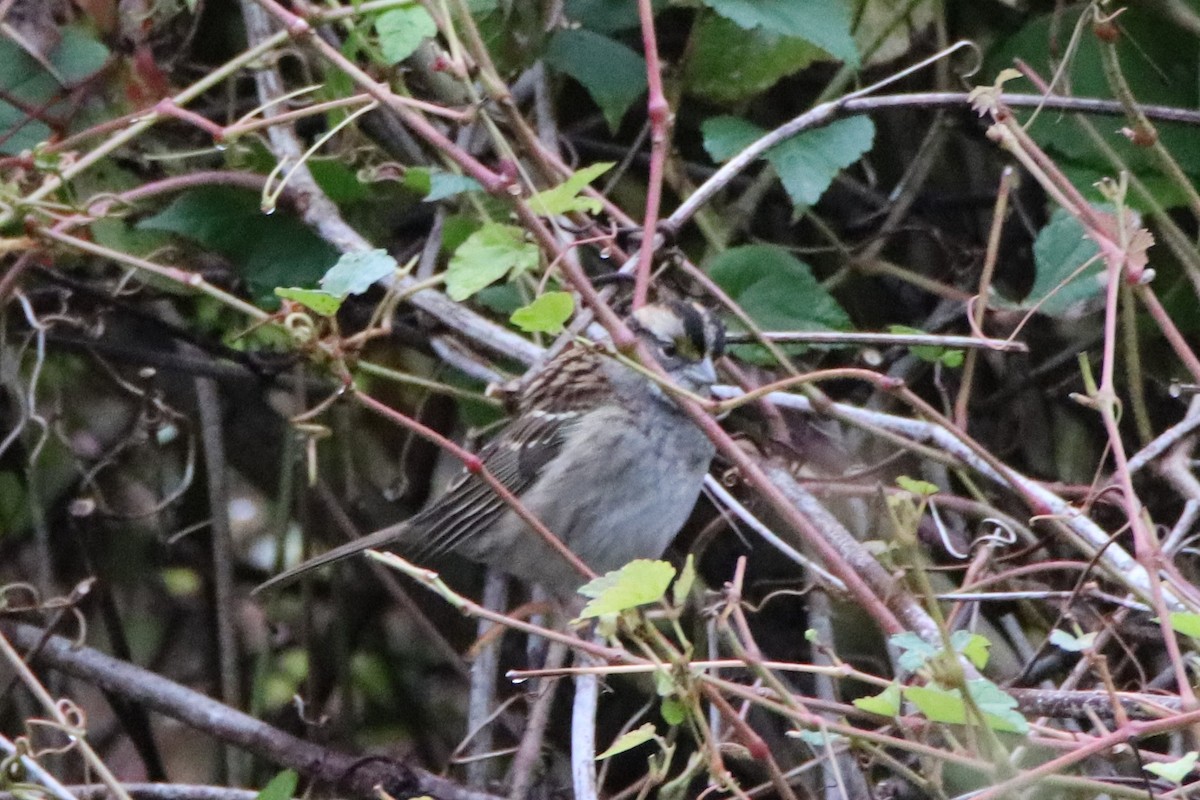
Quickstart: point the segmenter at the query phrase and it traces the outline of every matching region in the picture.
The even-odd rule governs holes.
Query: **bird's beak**
[[[688,367],[683,371],[683,376],[693,387],[709,387],[716,383],[717,376],[713,362],[711,358],[706,356],[703,360]]]

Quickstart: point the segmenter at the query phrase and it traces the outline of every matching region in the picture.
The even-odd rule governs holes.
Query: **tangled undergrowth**
[[[20,797],[244,797],[289,798],[302,781],[347,795],[618,798],[719,796],[797,798],[1187,797],[1195,790],[1200,713],[1195,693],[1200,617],[1196,538],[1200,296],[1197,11],[1185,1],[1138,5],[772,0],[502,2],[498,0],[7,1],[0,9],[0,676],[4,790]],[[418,565],[393,556],[358,559],[279,593],[252,597],[250,589],[288,564],[416,512],[504,418],[504,394],[559,345],[585,339],[629,359],[623,312],[656,297],[689,297],[719,311],[733,334],[715,399],[693,403],[719,450],[704,496],[664,561],[635,562],[592,588],[577,620],[494,572],[452,559]]]

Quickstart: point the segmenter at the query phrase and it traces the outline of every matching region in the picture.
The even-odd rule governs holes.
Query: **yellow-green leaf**
[[[922,496],[929,496],[937,493],[939,490],[935,484],[901,475],[895,480],[898,486],[908,492]]]
[[[1146,764],[1144,767],[1145,771],[1149,772],[1177,785],[1182,782],[1195,766],[1200,755],[1197,751],[1190,751],[1181,758],[1171,762]]]
[[[627,732],[619,737],[612,745],[596,757],[597,762],[631,749],[656,738],[656,733],[654,727],[651,723],[646,723],[638,728]]]
[[[525,241],[523,230],[519,227],[489,222],[470,235],[456,250],[450,261],[445,276],[447,293],[455,301],[465,300],[480,290],[508,275],[514,276],[537,267],[539,259],[538,247]]]
[[[695,581],[696,575],[694,554],[688,553],[683,568],[672,589],[672,598],[675,606],[683,606]]]
[[[256,800],[290,800],[294,795],[298,780],[298,774],[292,770],[284,770],[273,777],[263,789],[259,791]]]
[[[677,571],[668,562],[640,559],[631,562],[623,567],[592,580],[579,589],[579,593],[586,597],[592,598],[580,615],[581,620],[611,613],[617,613],[660,600]]]
[[[1172,629],[1181,634],[1196,638],[1200,638],[1200,615],[1192,612],[1171,612],[1168,618]]]
[[[511,322],[522,330],[528,332],[557,333],[561,331],[574,310],[574,299],[570,293],[557,291],[544,293],[528,305],[514,311],[510,318]]]
[[[610,162],[600,162],[578,170],[564,181],[561,185],[536,193],[529,198],[529,204],[535,213],[544,216],[552,216],[565,213],[575,212],[598,213],[602,207],[600,201],[594,198],[581,196],[581,192],[597,177],[607,171],[614,165]]]
[[[876,695],[868,697],[859,698],[852,701],[854,705],[864,711],[887,717],[894,717],[900,712],[901,690],[899,684],[893,683]]]
[[[314,290],[291,287],[281,287],[275,289],[275,293],[278,297],[296,302],[302,305],[317,314],[323,316],[332,316],[337,312],[344,298],[321,290]]]

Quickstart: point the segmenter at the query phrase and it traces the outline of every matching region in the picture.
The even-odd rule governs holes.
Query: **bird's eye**
[[[660,351],[664,357],[671,358],[675,357],[677,353],[677,345],[673,342],[668,343],[664,343],[660,345]]]

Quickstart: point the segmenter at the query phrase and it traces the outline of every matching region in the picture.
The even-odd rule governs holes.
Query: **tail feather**
[[[255,595],[287,585],[310,571],[369,549],[382,549],[397,543],[408,526],[402,522],[382,529],[339,546],[306,561],[269,579],[251,591]]]

